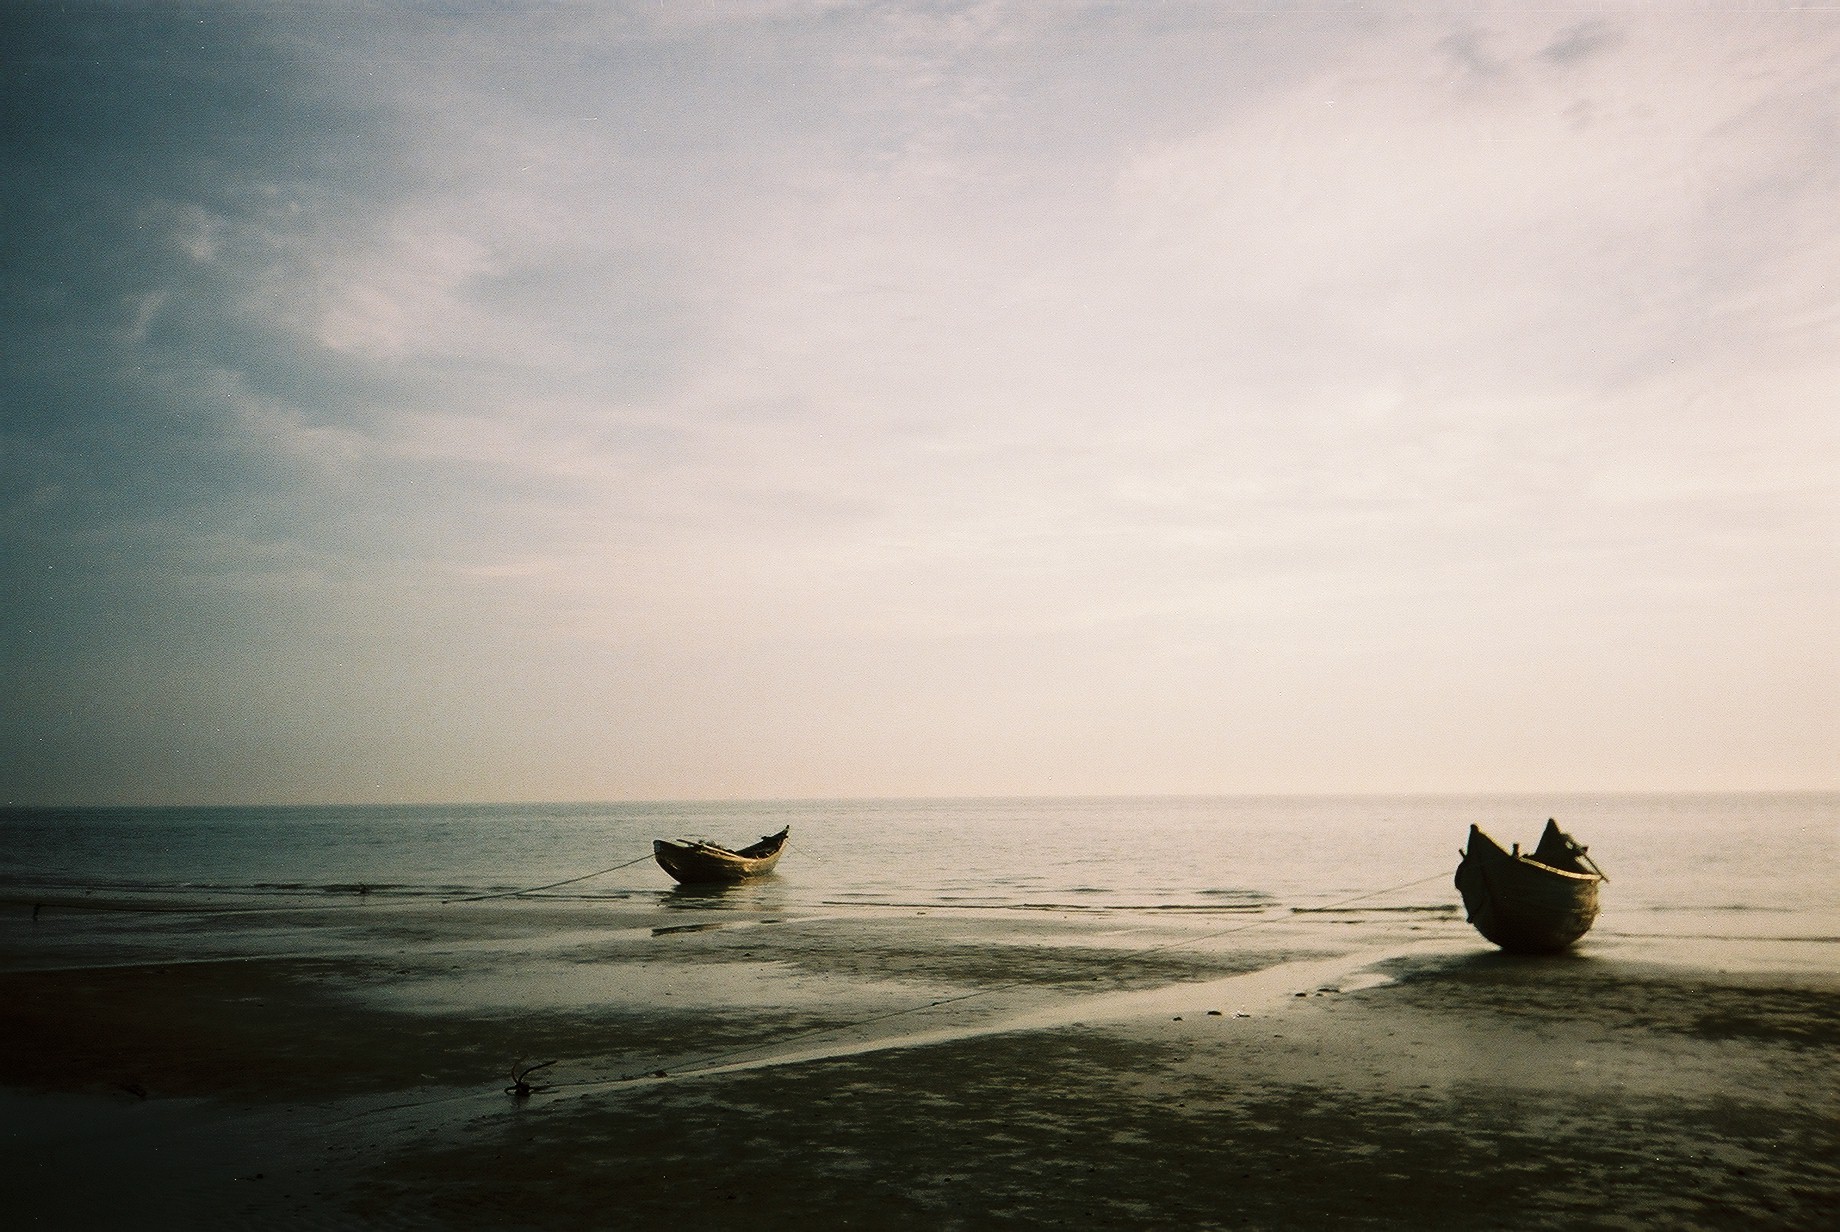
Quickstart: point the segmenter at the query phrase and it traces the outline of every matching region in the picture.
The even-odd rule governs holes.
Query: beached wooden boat
[[[1455,879],[1472,925],[1487,939],[1510,953],[1549,954],[1566,950],[1590,929],[1598,913],[1598,886],[1607,879],[1589,858],[1586,850],[1549,819],[1538,844],[1530,855],[1522,855],[1517,844],[1508,852],[1473,824]]]
[[[745,881],[771,871],[781,855],[789,834],[789,827],[774,835],[766,836],[751,846],[735,851],[704,840],[654,840],[654,856],[660,867],[679,882],[687,884],[718,884]]]

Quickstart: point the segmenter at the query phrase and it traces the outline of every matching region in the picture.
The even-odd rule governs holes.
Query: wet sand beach
[[[660,905],[521,900],[451,905],[379,902],[247,915],[99,910],[110,903],[6,903],[0,911],[0,1113],[15,1227],[567,1228],[605,1227],[1820,1228],[1840,1222],[1840,984],[1826,965],[1832,941],[1703,944],[1593,936],[1574,957],[1520,961],[1495,953],[1452,912],[1168,915],[888,909],[790,915],[748,909],[745,899]],[[528,1099],[505,1092],[514,1066],[539,1063]]]

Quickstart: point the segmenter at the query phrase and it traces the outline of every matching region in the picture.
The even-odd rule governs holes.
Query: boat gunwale
[[[1478,825],[1472,823],[1470,840],[1459,854],[1463,860],[1495,861],[1505,865],[1525,865],[1536,871],[1583,882],[1607,882],[1608,878],[1599,871],[1571,870],[1558,867],[1537,859],[1531,854],[1505,848]],[[1479,837],[1484,845],[1479,848],[1475,841]]]
[[[1509,861],[1530,867],[1541,872],[1548,873],[1564,878],[1585,882],[1602,882],[1607,880],[1601,873],[1577,872],[1558,868],[1524,855],[1516,855],[1505,852],[1501,854]]]

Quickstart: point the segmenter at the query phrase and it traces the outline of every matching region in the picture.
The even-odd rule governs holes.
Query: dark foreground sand
[[[1833,1228],[1840,1222],[1840,979],[1805,960],[1770,973],[1680,964],[1680,949],[1596,937],[1574,958],[1520,962],[1494,954],[1455,916],[1403,914],[1192,920],[899,911],[792,917],[751,910],[744,899],[629,907],[538,902],[390,906],[246,916],[138,913],[0,903],[0,1115],[9,1227],[82,1228],[998,1228]],[[527,1100],[504,1093],[513,1063],[553,1060]]]

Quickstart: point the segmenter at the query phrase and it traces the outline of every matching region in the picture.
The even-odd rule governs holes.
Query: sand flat
[[[800,919],[732,913],[683,931],[681,911],[522,901],[462,906],[369,904],[364,910],[221,918],[162,912],[99,924],[94,915],[6,906],[0,921],[0,1129],[22,1179],[11,1200],[23,1226],[528,1228],[693,1226],[802,1227],[1823,1227],[1840,1216],[1840,980],[1752,945],[1755,962],[1721,970],[1625,939],[1548,962],[1505,959],[1448,917],[1214,919],[863,911]],[[554,1060],[527,1101],[504,1093],[513,1064]]]

